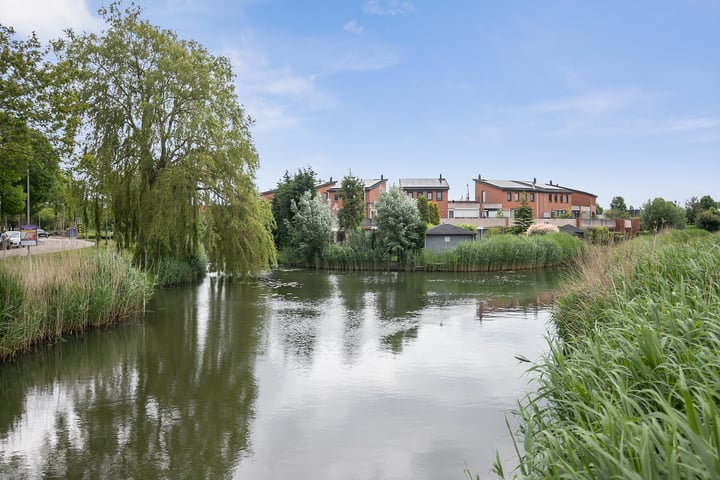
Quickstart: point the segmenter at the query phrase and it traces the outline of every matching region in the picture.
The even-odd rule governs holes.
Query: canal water
[[[551,328],[550,309],[557,287],[557,272],[511,272],[484,274],[338,273],[307,271],[278,271],[254,283],[232,282],[211,276],[199,285],[158,291],[143,320],[74,337],[0,365],[0,478],[271,479],[463,479],[465,468],[487,479],[496,451],[512,465],[513,449],[505,418],[528,389],[531,378],[517,356],[535,360],[546,350],[545,338]]]

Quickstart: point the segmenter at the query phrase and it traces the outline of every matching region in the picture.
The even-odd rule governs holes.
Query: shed
[[[445,250],[457,246],[460,242],[467,241],[474,241],[478,233],[449,224],[442,224],[427,230],[425,238],[425,249],[437,251]]]
[[[568,233],[582,239],[584,238],[584,230],[581,229],[574,226],[570,224],[567,224],[560,227],[559,226],[559,231]]]

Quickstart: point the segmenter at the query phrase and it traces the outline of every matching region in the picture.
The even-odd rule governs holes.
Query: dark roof
[[[431,228],[427,230],[426,235],[439,235],[446,236],[450,235],[461,236],[474,236],[477,234],[466,229],[449,224],[442,224],[435,227]]]
[[[399,185],[401,189],[419,189],[423,188],[440,189],[449,189],[449,185],[446,178],[440,177],[438,178],[409,178],[399,179]]]
[[[575,235],[585,234],[583,230],[571,224],[567,224],[560,227],[559,226],[559,230]]]
[[[496,180],[481,178],[473,180],[476,182],[484,183],[506,191],[519,191],[551,193],[573,193],[573,192],[585,194],[597,197],[597,195],[584,191],[552,183],[540,184],[535,181],[501,180]]]

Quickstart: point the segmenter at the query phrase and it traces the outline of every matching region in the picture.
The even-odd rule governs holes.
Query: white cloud
[[[352,20],[347,22],[343,25],[343,30],[354,34],[361,34],[363,31],[363,27],[359,24],[358,24],[356,20]]]
[[[575,113],[590,115],[598,115],[610,113],[620,110],[633,102],[636,98],[636,94],[631,91],[611,91],[607,92],[597,92],[556,100],[538,103],[530,106],[529,110],[544,113],[556,113],[560,112]]]
[[[375,15],[389,15],[393,16],[408,13],[414,10],[414,6],[411,2],[403,0],[367,0],[364,6],[364,9],[367,13]]]
[[[694,118],[678,119],[668,122],[667,127],[667,131],[680,132],[704,130],[720,127],[720,119],[714,118],[701,117],[699,118]]]
[[[0,0],[0,12],[2,12],[2,23],[7,26],[12,26],[19,34],[27,36],[34,32],[43,43],[62,35],[64,29],[71,28],[76,31],[98,31],[103,24],[102,20],[88,8],[87,0]]]

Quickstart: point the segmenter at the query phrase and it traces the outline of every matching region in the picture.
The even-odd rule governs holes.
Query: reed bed
[[[554,317],[559,324],[581,321],[581,327],[565,327],[559,337],[550,340],[549,353],[533,368],[537,390],[520,403],[516,413],[521,426],[515,437],[518,457],[515,469],[507,473],[498,460],[493,471],[501,477],[542,478],[705,479],[720,478],[720,423],[718,417],[720,399],[720,236],[677,234],[634,240],[590,260],[581,273],[591,283],[579,287],[563,299]]]
[[[530,236],[506,234],[493,236],[474,242],[464,242],[451,249],[444,251],[423,251],[423,262],[427,271],[450,271],[457,272],[494,271],[547,268],[571,263],[584,256],[588,251],[588,247],[580,239],[565,233],[550,233],[543,235],[534,235]]]
[[[128,260],[113,252],[91,249],[85,249],[32,257],[19,257],[7,259],[0,263],[0,361],[26,349],[38,341],[55,340],[66,334],[86,329],[111,324],[142,313],[151,293],[151,286],[146,275],[132,266]]]

